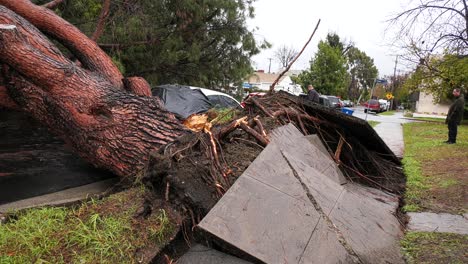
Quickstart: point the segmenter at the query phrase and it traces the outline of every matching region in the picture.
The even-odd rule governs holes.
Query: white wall
[[[416,112],[419,113],[427,113],[432,114],[447,115],[450,106],[445,104],[434,104],[433,101],[433,97],[431,94],[427,94],[423,92],[421,92],[419,96],[419,100],[416,104]]]

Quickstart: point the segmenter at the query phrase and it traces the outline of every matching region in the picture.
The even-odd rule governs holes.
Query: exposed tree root
[[[335,161],[350,181],[357,182],[389,192],[400,193],[404,186],[404,179],[400,165],[389,157],[367,147],[368,139],[359,137],[359,133],[351,133],[347,127],[334,120],[324,118],[324,112],[313,112],[314,108],[295,100],[294,98],[280,93],[275,95],[252,99],[246,104],[246,108],[238,112],[231,122],[197,133],[195,137],[189,137],[187,141],[181,140],[166,147],[163,156],[170,161],[169,174],[173,175],[171,186],[178,190],[170,193],[178,195],[180,199],[185,200],[195,197],[194,202],[188,206],[195,208],[194,213],[203,216],[230,187],[269,142],[269,134],[271,130],[285,123],[293,123],[304,135],[317,134],[328,150],[331,159]],[[198,189],[202,186],[206,188],[204,192],[211,192],[211,198],[198,199]],[[330,116],[342,115],[333,109]],[[364,128],[373,131],[368,124],[363,123]],[[185,186],[192,184],[199,186],[191,189]],[[195,184],[198,180],[202,185]],[[183,179],[177,182],[176,178]],[[162,163],[160,159],[156,161]]]

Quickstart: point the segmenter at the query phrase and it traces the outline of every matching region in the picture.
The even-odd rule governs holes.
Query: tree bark
[[[104,0],[103,3],[103,5],[95,31],[91,37],[91,39],[95,41],[96,42],[98,42],[99,37],[101,36],[104,30],[105,23],[108,17],[110,8],[110,0]]]
[[[76,28],[69,31],[73,34],[60,35],[68,44],[77,45],[71,50],[80,53],[80,61],[85,63],[86,68],[82,68],[62,55],[59,50],[30,23],[7,8],[0,5],[0,35],[0,63],[6,64],[9,68],[5,76],[6,91],[13,101],[35,118],[44,124],[73,147],[79,155],[96,166],[110,170],[122,177],[134,177],[144,169],[151,152],[184,134],[189,133],[174,116],[163,108],[158,100],[150,97],[129,93],[124,88],[121,74],[109,69],[116,67],[107,63],[112,61],[101,51],[92,55],[87,47],[79,47],[79,43],[95,43],[86,38],[84,41]],[[51,25],[43,21],[62,23],[60,19],[43,8],[35,6],[27,1],[20,0],[8,1],[0,0],[1,5],[5,3],[41,26],[48,34],[64,33],[72,26],[67,23]],[[145,82],[130,80],[132,88],[135,83],[147,85]],[[148,89],[142,93],[148,96]]]
[[[53,9],[63,2],[63,0],[54,0],[50,2],[43,5],[43,7],[50,9]]]
[[[101,73],[110,83],[117,87],[123,88],[122,81],[123,77],[118,68],[114,65],[112,61],[99,47],[95,42],[90,39],[70,23],[58,16],[52,11],[44,7],[35,5],[28,0],[0,0],[0,4],[6,7],[27,20],[37,28],[49,36],[57,40],[71,51],[81,63],[83,67],[92,71]]]

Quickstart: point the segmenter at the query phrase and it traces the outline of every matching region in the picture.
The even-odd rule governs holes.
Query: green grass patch
[[[402,162],[404,167],[404,172],[407,178],[406,186],[405,201],[405,205],[403,208],[404,211],[409,212],[420,211],[420,200],[425,192],[429,187],[421,173],[421,167],[419,162],[415,158],[408,156],[406,152]]]
[[[458,184],[458,181],[454,179],[445,179],[439,182],[439,186],[443,188],[448,188],[452,186],[454,186]]]
[[[417,232],[408,232],[400,242],[403,253],[406,258],[408,263],[468,263],[468,257],[465,252],[468,252],[468,236],[455,234],[443,233]]]
[[[142,188],[135,188],[123,193],[116,194],[99,201],[94,200],[75,208],[55,207],[49,208],[29,209],[17,214],[14,219],[6,224],[0,226],[0,263],[135,263],[135,254],[137,250],[151,245],[156,247],[165,243],[167,239],[174,231],[174,226],[168,216],[167,212],[161,209],[154,212],[146,219],[141,218],[135,219],[136,210],[143,198]]]
[[[366,121],[372,126],[370,127],[375,127],[377,125],[381,123],[377,121],[373,121],[369,120],[370,121]]]
[[[432,123],[415,123],[404,124],[403,129],[405,148],[405,153],[402,162],[404,166],[404,171],[407,177],[407,187],[405,195],[405,205],[403,209],[406,211],[419,211],[424,207],[427,209],[430,204],[429,197],[441,195],[432,195],[431,191],[440,188],[449,188],[460,183],[454,178],[460,173],[456,170],[460,166],[465,166],[466,160],[466,154],[468,151],[468,126],[459,126],[459,130],[457,140],[457,144],[449,145],[442,143],[446,140],[448,131],[444,124]],[[455,162],[452,167],[451,162]],[[437,199],[445,199],[441,197]]]
[[[425,117],[414,117],[413,119],[415,120],[424,121],[440,123],[445,123],[445,118],[441,118]]]
[[[397,112],[394,110],[390,110],[392,111],[387,111],[379,113],[378,115],[385,116],[391,116],[395,114]]]
[[[443,118],[425,117],[414,117],[410,119],[421,121],[433,122],[438,123],[445,124],[445,117]],[[468,126],[468,119],[463,119],[461,123],[461,126]]]

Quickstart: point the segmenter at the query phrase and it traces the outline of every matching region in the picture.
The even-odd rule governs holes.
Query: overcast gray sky
[[[265,39],[273,44],[272,48],[264,51],[253,58],[254,68],[268,71],[269,62],[268,58],[274,58],[274,51],[280,46],[292,47],[298,51],[302,48],[312,32],[318,20],[321,19],[321,23],[313,39],[297,62],[293,65],[292,69],[305,69],[309,67],[309,61],[317,50],[318,40],[324,40],[328,32],[335,32],[343,39],[353,41],[357,47],[373,59],[379,71],[380,76],[393,74],[393,70],[395,62],[395,51],[390,51],[388,45],[391,34],[385,32],[387,25],[385,21],[393,15],[405,8],[411,0],[323,0],[319,1],[307,0],[258,0],[254,3],[255,11],[255,19],[249,21],[250,28],[258,27],[256,34],[256,39]],[[278,71],[279,63],[273,59],[271,66],[271,71]]]

